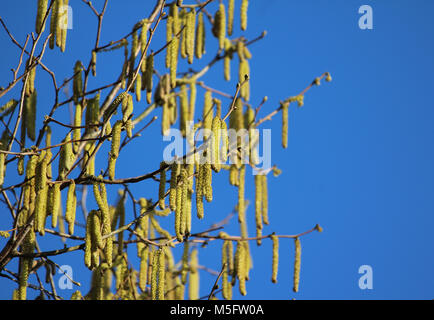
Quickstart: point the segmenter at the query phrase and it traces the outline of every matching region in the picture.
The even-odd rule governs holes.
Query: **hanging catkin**
[[[186,19],[186,28],[185,32],[186,36],[186,51],[188,59],[188,63],[191,64],[193,63],[195,47],[195,35],[196,17],[196,13],[194,8],[192,8],[188,13]]]
[[[247,28],[247,16],[248,4],[248,0],[242,0],[241,7],[241,28],[242,30],[246,30]]]
[[[61,26],[61,43],[60,48],[62,52],[64,52],[66,48],[66,43],[68,24],[68,11],[69,9],[68,4],[69,0],[63,0],[63,6],[59,7],[61,8],[61,14],[59,18],[59,23]]]
[[[51,12],[50,23],[50,32],[52,36],[50,37],[49,41],[49,45],[50,49],[54,49],[54,47],[56,40],[56,32],[58,17],[58,4],[59,4],[58,0],[54,0],[54,1]]]
[[[82,71],[83,69],[81,61],[77,61],[74,67],[73,91],[73,96],[74,104],[78,104],[83,92],[82,93],[83,88],[82,75]]]
[[[74,159],[73,149],[71,141],[71,133],[68,133],[64,140],[63,139],[64,144],[61,148],[60,152],[59,165],[59,169],[58,169],[60,180],[64,178],[66,173],[69,171],[72,166]]]
[[[152,92],[153,82],[152,80],[154,68],[154,56],[152,53],[146,57],[146,70],[144,76],[144,83],[147,93],[147,103],[151,103],[152,101]]]
[[[186,133],[186,122],[188,121],[189,115],[188,117],[189,112],[189,108],[187,90],[187,86],[186,84],[182,84],[180,88],[179,100],[180,104],[180,130],[183,137],[185,137]]]
[[[91,257],[92,255],[92,233],[93,225],[92,227],[93,220],[92,215],[88,213],[86,225],[85,244],[84,264],[90,269],[92,269]]]
[[[122,121],[118,120],[113,127],[112,132],[112,139],[111,150],[109,153],[109,159],[108,166],[109,178],[114,181],[115,175],[115,169],[116,161],[119,155],[120,142],[122,126]]]
[[[233,32],[233,26],[234,14],[235,0],[229,0],[228,7],[228,17],[227,32],[229,36],[231,36]]]
[[[56,228],[58,219],[58,214],[60,209],[61,197],[60,187],[61,185],[60,183],[56,183],[55,185],[54,183],[52,194],[53,199],[52,202],[52,227],[55,228]]]
[[[232,253],[233,249],[231,240],[226,240],[223,242],[222,251],[222,267],[224,267],[224,270],[222,276],[222,292],[224,299],[229,300],[233,299],[232,298],[232,285],[230,281],[229,280],[229,276],[231,273],[233,266],[233,258]]]
[[[45,24],[43,24],[43,20],[45,16],[47,9],[48,0],[38,0],[37,15],[36,19],[36,23],[35,32],[39,34],[43,32],[45,28]]]
[[[164,210],[165,208],[165,192],[166,178],[166,174],[165,167],[166,165],[164,161],[160,163],[160,173],[159,192],[159,207]]]
[[[237,244],[235,255],[235,270],[237,277],[239,281],[239,290],[242,295],[246,295],[247,294],[245,280],[246,282],[246,246],[245,246],[243,241],[238,241]]]
[[[212,135],[211,146],[212,158],[211,156],[212,162],[212,168],[215,172],[219,172],[221,167],[220,160],[220,152],[221,130],[221,124],[220,113],[213,118],[212,123]]]
[[[281,104],[282,110],[282,146],[283,148],[287,148],[288,144],[288,111],[289,103],[287,102],[285,102]]]
[[[233,55],[232,52],[233,52],[232,45],[231,41],[229,39],[225,39],[225,44],[224,67],[224,78],[227,82],[228,81],[230,80],[231,66],[231,60]]]
[[[170,188],[169,201],[170,209],[173,211],[177,210],[176,209],[176,199],[177,177],[179,173],[178,173],[180,166],[175,161],[171,166],[171,173]]]
[[[37,94],[35,89],[32,93],[24,98],[24,111],[23,109],[25,123],[24,124],[25,127],[27,132],[27,136],[33,141],[35,141],[35,137],[36,115],[36,110]]]
[[[203,130],[204,128],[203,137],[205,141],[207,139],[211,129],[212,125],[213,114],[214,112],[212,106],[212,95],[211,91],[207,90],[205,93],[204,99],[203,116],[202,115],[203,121]]]
[[[71,236],[74,232],[74,230],[76,211],[76,202],[75,187],[75,183],[72,179],[68,190],[66,204],[65,219],[68,223],[68,231]]]
[[[219,50],[224,49],[224,44],[226,36],[226,15],[224,3],[220,2],[219,7],[219,9],[216,13],[214,17],[213,34],[218,38],[219,44]]]
[[[200,59],[205,52],[205,29],[204,22],[203,13],[201,10],[198,15],[197,20],[198,18],[198,22],[196,30],[196,41],[195,53],[196,57]]]
[[[245,193],[245,166],[243,163],[239,171],[239,175],[238,196],[238,221],[242,224],[245,220],[245,197],[244,199]]]
[[[38,157],[38,162],[36,166],[35,177],[35,189],[36,193],[35,214],[35,231],[40,233],[41,235],[45,235],[45,226],[47,198],[48,194],[47,177],[47,164],[50,159],[46,156],[46,152],[44,149]]]
[[[149,250],[147,246],[141,250],[140,257],[140,263],[139,282],[139,288],[143,291],[141,292],[145,292],[146,288],[148,272],[148,262]]]
[[[81,130],[79,127],[81,126],[82,114],[82,107],[80,103],[79,102],[76,106],[74,121],[74,126],[77,128],[74,128],[73,133],[73,140],[80,140],[81,136]],[[80,143],[79,141],[75,142],[74,141],[73,148],[74,152],[76,152],[78,147]]]
[[[277,283],[278,266],[279,258],[278,252],[279,248],[279,241],[278,237],[274,234],[272,236],[271,234],[272,246],[272,276],[271,280],[273,283]]]
[[[56,10],[57,10],[56,17],[55,35],[56,41],[56,46],[60,48],[62,47],[62,23],[64,18],[62,12],[63,14],[63,10],[64,0],[56,0],[56,1],[58,4]]]
[[[195,188],[197,189],[195,190],[196,196],[196,204],[197,216],[199,219],[203,219],[204,215],[203,200],[203,185],[202,187],[203,180],[202,176],[204,171],[203,168],[204,164],[198,164],[196,174],[197,174]]]
[[[267,176],[265,173],[262,177],[262,219],[264,223],[264,224],[268,225],[269,224],[268,213],[268,193]]]
[[[255,217],[257,234],[258,234],[258,230],[261,230],[263,226],[262,223],[262,196],[263,198],[262,192],[263,194],[262,185],[263,187],[262,180],[262,175],[258,174],[254,176],[255,186]],[[262,244],[261,243],[260,239],[257,240],[258,245]]]
[[[173,17],[170,13],[166,21],[166,43],[167,43],[170,45],[168,45],[166,50],[165,65],[166,68],[170,68],[171,56],[170,50],[171,48],[171,44],[169,44],[172,40],[173,28]]]
[[[206,201],[210,203],[213,199],[212,179],[212,170],[211,165],[208,160],[203,166],[203,170],[204,170],[202,177],[202,184]]]
[[[136,81],[135,82],[135,86],[136,100],[139,102],[141,99],[141,94],[142,82],[142,78],[140,73],[137,73]]]
[[[299,287],[300,275],[301,255],[301,246],[299,238],[297,237],[294,242],[295,242],[295,258],[294,267],[293,286],[293,290],[294,292],[298,292]]]
[[[198,260],[198,251],[195,247],[192,252],[191,254],[190,265],[189,288],[189,300],[198,300],[199,298],[199,281]]]
[[[190,98],[189,102],[188,119],[190,121],[194,121],[195,107],[196,103],[197,91],[197,86],[195,81],[194,79],[191,83],[190,81]]]
[[[188,26],[187,12],[186,8],[182,8],[182,9],[179,14],[182,25],[180,41],[180,52],[181,56],[183,59],[187,58],[187,24]]]
[[[173,32],[174,36],[171,43],[170,53],[171,57],[170,66],[170,72],[171,86],[173,89],[176,85],[176,74],[178,61],[179,47],[179,41],[180,41],[178,36],[176,36],[180,31],[180,26],[181,24],[179,16],[178,7],[175,2],[171,5],[171,9],[170,13],[173,17]]]

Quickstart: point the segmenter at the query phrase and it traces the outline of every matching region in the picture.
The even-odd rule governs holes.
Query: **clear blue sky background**
[[[425,0],[411,1],[343,1],[282,1],[250,1],[248,30],[241,34],[237,7],[234,37],[243,35],[251,39],[267,29],[267,38],[251,46],[251,103],[256,106],[266,94],[270,98],[261,111],[262,116],[278,107],[279,100],[298,93],[325,70],[332,74],[334,81],[309,90],[303,108],[290,110],[289,147],[283,151],[280,145],[281,116],[277,116],[262,127],[272,129],[272,162],[284,171],[278,178],[269,177],[269,210],[271,225],[265,228],[264,233],[295,234],[309,229],[319,222],[325,232],[303,236],[300,293],[291,292],[294,249],[293,240],[281,240],[278,284],[271,284],[271,241],[264,241],[261,247],[251,244],[255,264],[247,286],[249,299],[432,299],[434,295],[434,244],[432,236],[434,200],[433,106],[434,96],[434,47],[432,41],[434,34],[434,2]],[[58,50],[48,50],[42,61],[56,72],[58,82],[72,75],[73,64],[78,59],[88,63],[96,32],[96,18],[82,1],[70,0],[74,15],[73,30],[68,30],[67,51],[61,55]],[[160,137],[159,119],[143,133],[142,138],[129,145],[118,161],[117,177],[128,177],[152,171],[158,167],[165,144]],[[149,14],[151,1],[110,1],[102,27],[101,44],[118,39],[130,31],[135,22]],[[214,179],[214,202],[205,206],[206,220],[193,219],[193,232],[201,231],[226,217],[236,203],[236,188],[229,186],[227,172]],[[0,8],[0,14],[18,41],[23,44],[26,33],[34,30],[36,1],[5,1]],[[112,53],[103,53],[98,56],[97,78],[90,77],[89,89],[115,81],[122,66],[123,50]],[[1,28],[0,85],[5,87],[11,79],[10,67],[16,67],[19,51]],[[83,265],[83,252],[75,252],[54,259],[59,265],[68,264],[73,267],[75,280],[83,283],[82,293],[87,293],[90,273]],[[37,79],[39,121],[51,109],[53,89],[47,74],[38,68]],[[222,62],[203,78],[210,85],[232,94],[237,80],[237,69],[234,63],[231,83],[223,82]],[[216,271],[220,268],[220,243],[212,242],[200,255],[200,263]],[[374,15],[374,30],[360,30],[358,8],[364,4],[372,5]],[[358,269],[362,264],[373,267],[373,290],[360,290]],[[135,196],[156,198],[155,182],[146,181],[132,187]],[[198,65],[204,65],[214,57],[218,45],[209,32],[207,53]],[[10,299],[13,283],[0,277],[0,299]],[[215,278],[202,271],[201,295],[208,294]],[[47,235],[40,249],[61,248],[63,244],[55,237]],[[150,47],[156,51],[164,43],[164,25]],[[6,186],[17,182],[15,165],[9,165]],[[68,106],[63,106],[55,114],[56,119],[69,122]],[[253,178],[248,174],[246,198],[254,200]],[[10,215],[3,206],[0,229],[10,225]],[[253,207],[249,206],[247,214],[251,234],[254,230]],[[0,100],[0,105],[19,94],[18,88]],[[105,166],[107,149],[102,149],[99,168]],[[66,131],[53,125],[54,135],[59,139]],[[157,70],[164,74],[163,55],[159,55]],[[234,218],[228,233],[238,234],[237,222]],[[143,100],[135,105],[137,115],[146,105]],[[57,288],[59,294],[69,297],[72,292]],[[99,11],[103,2],[98,0],[93,2]],[[88,209],[94,206],[93,197],[89,196]],[[7,267],[16,272],[16,260]],[[216,7],[213,3],[207,9],[213,13]],[[198,106],[204,93],[199,90]],[[29,296],[34,298],[35,292],[29,289]],[[234,290],[236,300],[243,298]],[[133,213],[128,203],[130,220]],[[112,189],[113,202],[117,190]],[[134,258],[135,249],[128,252]],[[71,240],[66,245],[78,244]]]

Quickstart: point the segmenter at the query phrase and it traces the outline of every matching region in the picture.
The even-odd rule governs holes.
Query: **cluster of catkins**
[[[227,9],[221,0],[215,15],[210,19],[212,34],[218,39],[219,57],[224,63],[224,79],[229,81],[231,77],[231,62],[235,54],[239,59],[238,86],[239,96],[226,116],[222,116],[222,101],[214,97],[210,88],[205,90],[201,122],[194,124],[198,78],[196,73],[186,73],[180,78],[177,69],[179,56],[191,64],[205,55],[205,14],[200,7],[177,7],[183,1],[172,1],[166,20],[166,49],[165,66],[169,72],[160,76],[157,87],[153,89],[154,53],[146,53],[149,45],[147,34],[151,21],[145,18],[136,24],[131,33],[131,52],[126,39],[99,50],[104,52],[124,47],[125,59],[119,81],[123,90],[104,111],[100,105],[100,93],[85,99],[83,80],[84,65],[78,60],[74,66],[73,87],[73,100],[75,111],[73,125],[60,145],[58,165],[58,178],[54,181],[51,167],[54,160],[51,148],[51,128],[44,124],[45,148],[24,149],[26,136],[35,142],[36,92],[34,87],[36,64],[28,60],[21,134],[22,151],[28,152],[29,159],[25,167],[23,155],[18,155],[18,173],[26,177],[23,187],[23,204],[18,220],[18,228],[22,228],[35,219],[21,246],[19,277],[19,288],[13,293],[16,299],[25,299],[28,278],[33,264],[31,256],[36,247],[36,232],[44,236],[47,217],[51,215],[51,226],[56,229],[58,222],[61,234],[65,233],[64,219],[68,224],[68,234],[73,235],[76,222],[77,197],[75,180],[67,177],[78,163],[81,167],[81,175],[93,183],[93,195],[98,207],[87,214],[84,250],[84,263],[92,272],[91,290],[84,296],[77,290],[70,299],[184,299],[184,289],[188,281],[188,299],[199,299],[198,249],[188,241],[192,228],[193,197],[198,219],[204,219],[204,199],[209,202],[213,201],[212,175],[223,170],[229,171],[229,183],[238,189],[237,211],[241,237],[232,237],[223,231],[217,236],[222,242],[222,294],[225,299],[232,299],[232,289],[238,280],[240,294],[246,295],[246,283],[253,265],[248,240],[245,191],[246,169],[249,164],[253,169],[259,163],[256,147],[259,139],[256,129],[255,110],[248,105],[251,54],[243,37],[232,40],[227,37],[233,34],[235,0],[229,0]],[[179,116],[180,131],[192,150],[197,147],[188,132],[203,129],[202,152],[195,152],[171,163],[161,162],[159,172],[158,202],[153,204],[151,199],[140,198],[135,204],[140,205],[140,214],[132,223],[126,224],[125,204],[127,197],[127,189],[120,191],[116,206],[110,205],[107,197],[106,182],[115,181],[115,169],[121,146],[122,130],[132,139],[134,126],[148,111],[133,120],[133,92],[138,103],[144,90],[148,105],[162,107],[161,132],[166,135]],[[261,170],[254,176],[256,237],[259,246],[265,237],[272,240],[272,282],[277,282],[279,236],[274,235],[262,237],[263,224],[269,225],[267,175],[271,170]],[[64,52],[66,39],[67,0],[55,0],[51,7],[50,48],[55,44]],[[82,138],[94,137],[99,134],[98,138],[111,141],[106,173],[95,176],[95,157],[100,145],[96,140]],[[139,272],[130,265],[125,247],[124,230],[136,235],[137,255],[140,260]],[[303,94],[281,102],[282,120],[282,146],[287,148],[288,110],[291,101],[303,105]],[[36,22],[36,33],[44,32],[48,0],[39,0]],[[246,131],[248,135],[247,165],[243,158],[241,137],[231,142],[227,130]],[[294,291],[298,291],[301,249],[299,237],[295,239]],[[160,226],[159,219],[168,216],[174,211],[174,235]],[[172,253],[174,238],[185,246],[180,263],[176,263]],[[12,99],[0,108],[0,119],[12,113],[18,104],[17,100]],[[246,30],[248,0],[241,0],[241,29]],[[0,139],[0,150],[8,150],[11,138],[6,129]],[[0,152],[0,186],[4,181],[5,153]],[[61,191],[67,187],[66,210],[63,218],[61,204]],[[93,50],[90,68],[95,77],[97,51]],[[122,117],[111,126],[110,120],[121,105]],[[114,294],[112,290],[113,274],[116,280]],[[278,175],[280,170],[273,168],[273,174]],[[331,80],[330,74],[326,73],[326,82]],[[312,84],[319,85],[319,78]],[[141,61],[136,67],[138,55]]]

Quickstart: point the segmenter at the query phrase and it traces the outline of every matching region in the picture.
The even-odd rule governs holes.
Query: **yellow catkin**
[[[189,119],[188,118],[189,110],[187,90],[187,86],[186,84],[182,84],[180,88],[179,100],[180,104],[179,103],[180,113],[180,128],[181,134],[182,134],[184,138],[186,134],[186,123]]]
[[[92,245],[92,241],[93,219],[91,214],[88,214],[86,225],[85,243],[85,247],[84,262],[86,266],[90,269],[91,269],[91,265]]]
[[[147,246],[141,250],[140,259],[140,263],[139,282],[139,288],[143,291],[141,292],[145,292],[146,288],[148,272],[148,256],[149,250]]]
[[[170,43],[172,39],[173,29],[173,16],[171,15],[169,15],[166,21],[166,43]],[[171,50],[171,45],[169,44],[166,49],[165,66],[166,68],[170,68],[171,57],[170,48]]]
[[[178,61],[179,47],[179,37],[175,36],[172,40],[171,44],[170,53],[171,58],[170,59],[170,70],[171,86],[173,89],[176,85],[176,73]],[[179,33],[181,24],[179,16],[178,7],[174,2],[171,7],[171,11],[170,13],[173,17],[173,34],[176,35]]]
[[[228,7],[228,15],[227,32],[229,36],[231,36],[233,32],[234,11],[235,4],[235,0],[229,0]]]
[[[220,160],[220,152],[221,130],[221,120],[219,114],[217,117],[217,115],[213,118],[212,123],[212,138],[213,138],[211,142],[212,162],[212,168],[213,168],[215,172],[219,172],[221,167]]]
[[[5,169],[5,158],[6,154],[4,153],[0,153],[0,186],[3,185],[4,181]]]
[[[90,67],[91,65],[92,74],[95,78],[96,75],[96,67],[97,59],[97,55],[96,51],[92,51],[92,55],[91,62]]]
[[[176,196],[177,178],[178,174],[179,166],[178,164],[174,162],[171,166],[171,174],[170,187],[169,202],[170,208],[173,212],[176,208]]]
[[[69,132],[63,141],[65,143],[64,144],[61,148],[60,153],[59,164],[59,168],[58,170],[60,179],[63,179],[72,166],[74,159],[73,149],[71,141],[71,135]]]
[[[35,214],[35,231],[39,232],[43,236],[45,233],[46,205],[47,203],[48,190],[46,173],[48,160],[46,156],[46,152],[45,150],[41,152],[38,158],[38,162],[36,166],[35,177],[35,189],[36,193]]]
[[[155,55],[151,54],[146,58],[146,71],[144,75],[144,82],[147,93],[147,103],[151,103],[152,98],[152,94],[153,80],[152,82],[154,67],[154,56]]]
[[[263,194],[262,185],[263,187],[262,180],[262,175],[257,174],[254,178],[255,184],[255,213],[256,229],[262,229],[263,225],[262,224],[262,201],[263,197],[262,192]],[[258,245],[260,245],[260,240],[258,240]]]
[[[232,164],[230,167],[229,177],[229,181],[231,185],[238,186],[239,184],[239,179],[238,170],[235,164]]]
[[[194,248],[191,254],[190,265],[189,287],[189,300],[198,300],[199,298],[199,281],[198,260],[198,250]]]
[[[190,94],[189,109],[188,114],[189,112],[188,119],[190,121],[194,121],[195,107],[196,103],[197,91],[197,86],[195,81],[192,81],[190,84]]]
[[[278,253],[279,255],[278,249],[279,251],[279,241],[278,237],[274,234],[272,236],[271,234],[272,246],[272,275],[271,280],[273,283],[277,283],[278,267],[279,257]]]
[[[61,45],[60,47],[62,52],[64,52],[66,48],[67,29],[68,21],[68,4],[69,0],[63,0],[63,9],[60,22],[61,22],[63,26],[61,30]]]
[[[66,204],[65,219],[68,223],[68,231],[71,236],[74,232],[74,228],[76,211],[76,204],[75,185],[76,187],[74,180],[71,181],[71,182],[68,190]]]
[[[282,146],[283,148],[287,148],[288,144],[288,111],[289,103],[286,102],[281,104],[282,110]]]
[[[158,260],[158,273],[157,271],[158,281],[157,300],[164,300],[165,298],[165,294],[164,290],[165,286],[165,268],[166,270],[165,263],[165,247],[161,247],[159,251]]]
[[[237,277],[239,281],[239,290],[242,295],[246,295],[246,287],[245,283],[246,279],[246,265],[245,267],[246,259],[245,260],[246,252],[246,247],[243,242],[244,241],[238,241],[236,250],[235,255],[235,269]]]
[[[232,44],[230,40],[229,39],[225,39],[225,47],[224,66],[224,79],[227,81],[231,80],[230,79],[231,69],[232,49]]]
[[[165,208],[165,190],[166,180],[166,172],[164,168],[166,164],[165,163],[164,161],[160,163],[160,173],[159,192],[159,207],[164,210]]]
[[[49,41],[49,45],[50,49],[54,49],[56,34],[57,21],[58,11],[58,0],[55,0],[53,5],[52,7],[50,21],[50,32],[52,36],[50,37]]]
[[[250,96],[250,86],[249,81],[244,80],[250,78],[250,69],[249,65],[248,60],[244,59],[241,59],[239,65],[239,82],[245,81],[244,83],[241,87],[240,92],[240,96],[246,100],[247,101],[249,100]]]
[[[36,105],[37,95],[35,90],[34,92],[29,95],[26,95],[24,99],[24,111],[23,109],[24,120],[23,129],[24,127],[27,132],[27,136],[33,141],[35,140],[35,135],[36,109]]]
[[[133,79],[134,75],[134,71],[135,63],[136,53],[138,46],[138,40],[137,31],[134,31],[132,35],[131,51],[129,61],[129,70],[128,81],[128,85],[130,85]],[[131,86],[131,87],[130,91],[133,92],[134,90],[134,86]]]
[[[196,13],[194,8],[192,8],[187,15],[186,34],[186,51],[188,59],[188,63],[191,64],[193,63],[195,47],[195,35],[196,17]]]
[[[222,120],[221,123],[221,139],[222,143],[220,151],[220,156],[222,163],[226,163],[228,158],[229,144],[229,139],[228,135],[227,126],[226,122]]]
[[[149,24],[149,20],[145,18],[141,22],[141,26],[140,41],[139,39],[141,49],[141,53],[143,54],[145,50],[147,43],[147,33]],[[142,68],[142,72],[144,71]],[[142,65],[143,67],[143,64]]]
[[[74,67],[73,91],[73,99],[75,104],[79,104],[79,100],[82,95],[83,86],[82,77],[82,70],[83,70],[81,61],[77,61]]]
[[[264,223],[264,224],[268,225],[269,224],[268,211],[268,190],[267,179],[267,175],[263,175],[262,178],[262,219]]]
[[[61,48],[62,44],[62,31],[61,26],[64,18],[62,13],[64,2],[63,0],[56,0],[57,4],[57,6],[56,11],[57,9],[56,20],[55,32],[56,38],[56,46],[60,48]]]
[[[244,199],[245,193],[245,165],[242,165],[239,171],[239,175],[238,196],[238,220],[240,223],[244,221],[245,217],[245,197]]]
[[[135,87],[136,100],[139,102],[141,99],[141,92],[142,82],[142,78],[140,73],[138,73],[136,78]]]
[[[125,198],[126,194],[124,191],[120,191],[121,196],[117,204],[116,209],[116,215],[119,216],[119,226],[120,228],[124,226],[125,224]],[[123,251],[124,247],[124,233],[123,231],[118,233],[118,255],[121,255]]]
[[[92,230],[92,236],[98,248],[103,249],[104,247],[102,236],[101,219],[100,219],[98,211],[94,210],[89,213],[90,214],[91,214],[93,219]]]
[[[197,189],[195,190],[196,196],[196,204],[197,216],[199,219],[203,219],[204,215],[203,200],[203,188],[202,184],[203,180],[202,176],[203,174],[203,164],[199,164],[198,167],[196,181],[195,188]]]
[[[204,189],[204,192],[205,198],[207,202],[211,202],[213,199],[212,179],[212,171],[211,164],[208,162],[203,165],[204,174],[203,172],[203,180],[202,185]]]
[[[181,172],[180,177],[181,175],[181,180],[177,182],[176,195],[176,200],[175,221],[175,230],[176,236],[178,241],[181,242],[183,241],[183,230],[182,226],[183,218],[183,190],[185,173],[184,174],[185,169],[182,169]]]
[[[111,150],[109,153],[109,161],[108,166],[109,178],[114,181],[115,175],[115,169],[116,161],[119,155],[120,142],[122,126],[122,121],[118,120],[114,125],[112,131],[112,139]]]
[[[80,103],[79,102],[76,106],[74,121],[74,126],[78,128],[73,129],[73,140],[80,140],[81,136],[81,129],[77,127],[79,127],[81,126],[82,114],[82,107]],[[74,147],[74,151],[76,151],[80,143],[81,142],[74,142],[73,149]]]
[[[125,123],[130,117],[133,112],[133,100],[131,95],[130,94],[126,94],[123,99],[122,102],[122,112],[123,116],[122,118]]]
[[[128,138],[132,138],[133,134],[132,135],[132,131],[134,127],[134,125],[131,119],[128,119],[125,123],[125,128],[126,134]]]
[[[208,139],[206,138],[208,137],[207,130],[211,131],[213,115],[212,100],[212,95],[211,91],[207,90],[205,93],[204,100],[203,114],[202,118],[203,118],[204,139]]]
[[[61,197],[60,187],[61,185],[60,183],[56,183],[53,187],[53,193],[52,198],[53,196],[52,205],[52,227],[55,228],[56,228],[58,220],[58,213],[60,209]]]
[[[222,292],[224,299],[229,300],[233,299],[232,298],[232,285],[230,281],[229,283],[229,277],[231,273],[231,269],[233,268],[233,263],[232,252],[233,250],[232,245],[232,241],[228,240],[225,240],[222,247],[222,267],[224,267],[224,270],[222,276]],[[232,261],[232,266],[231,264]]]
[[[187,226],[188,220],[188,197],[189,183],[188,179],[189,177],[187,169],[183,169],[181,173],[181,177],[182,181],[181,188],[182,195],[181,200],[182,205],[181,212],[181,217],[180,232],[182,235],[186,235]]]
[[[32,268],[32,258],[21,257],[19,267],[19,282],[18,295],[20,300],[26,300],[27,287],[27,283],[30,272]],[[21,249],[23,254],[29,254],[33,253],[35,246],[35,234],[31,229],[28,233],[24,239],[23,244],[22,242]]]
[[[181,282],[182,284],[186,284],[187,280],[187,277],[189,269],[188,263],[189,257],[189,242],[184,242],[183,252],[181,260]]]
[[[198,19],[198,22],[196,30],[196,40],[195,53],[196,57],[200,59],[205,52],[205,28],[204,23],[203,12],[199,12],[197,19]]]
[[[247,16],[248,4],[248,0],[242,0],[241,7],[241,28],[242,30],[246,30],[247,28]]]
[[[293,285],[293,290],[294,292],[298,292],[299,288],[300,275],[301,255],[301,246],[299,238],[297,238],[299,237],[295,238],[295,259],[294,266]]]
[[[38,0],[37,15],[36,20],[36,24],[35,31],[39,34],[43,32],[45,28],[45,24],[43,24],[43,20],[45,16],[47,9],[48,0]]]
[[[182,24],[184,27],[182,30],[180,40],[180,52],[181,56],[183,59],[187,58],[187,25],[188,23],[187,14],[188,16],[186,8],[182,8],[179,15],[182,22]]]
[[[226,16],[225,7],[223,3],[221,2],[219,6],[220,17],[219,18],[218,31],[219,49],[224,49],[225,44],[226,32]]]
[[[159,250],[155,250],[153,251],[152,260],[152,266],[151,285],[151,290],[152,300],[156,300],[157,298],[157,294],[158,288],[157,290],[158,282],[158,278],[157,280],[158,274],[158,260]]]

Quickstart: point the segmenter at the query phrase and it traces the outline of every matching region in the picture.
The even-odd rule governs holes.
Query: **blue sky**
[[[259,114],[264,115],[276,108],[280,100],[299,93],[316,77],[329,70],[334,80],[313,88],[306,94],[304,107],[298,109],[291,106],[288,149],[282,151],[280,138],[281,118],[279,114],[261,127],[272,129],[272,160],[283,172],[278,178],[269,177],[269,212],[271,223],[263,233],[295,234],[308,230],[318,223],[324,228],[324,233],[313,233],[301,238],[302,252],[300,293],[291,292],[294,249],[293,240],[281,240],[278,284],[271,284],[271,241],[264,241],[261,247],[251,244],[254,266],[247,284],[248,299],[432,299],[434,292],[434,240],[432,235],[434,200],[434,153],[432,149],[434,130],[432,125],[434,93],[434,47],[431,40],[434,34],[434,3],[430,1],[357,1],[351,0],[313,1],[269,1],[250,1],[247,32],[241,32],[237,7],[234,38],[243,35],[251,40],[267,29],[267,36],[249,48],[253,55],[251,66],[251,104],[258,105],[265,94],[269,99]],[[67,50],[63,55],[57,50],[48,50],[43,61],[57,73],[58,82],[72,75],[73,65],[78,58],[88,64],[96,33],[96,19],[81,1],[69,0],[74,14],[73,29],[68,31]],[[165,144],[160,137],[160,119],[143,132],[142,137],[128,146],[118,161],[116,176],[128,177],[152,171],[158,167]],[[141,1],[110,1],[103,24],[101,44],[120,38],[130,31],[133,25],[152,10]],[[205,205],[205,221],[193,220],[193,232],[204,230],[213,223],[222,220],[236,204],[236,189],[228,185],[227,173],[214,178],[214,202]],[[34,30],[35,1],[10,2],[2,4],[0,15],[19,42],[24,43],[26,33]],[[89,88],[94,88],[115,80],[122,66],[123,51],[98,55],[97,78],[90,77]],[[1,85],[6,87],[11,78],[10,68],[15,67],[19,51],[10,41],[6,33],[1,29],[2,58],[0,63]],[[90,274],[83,265],[83,252],[76,252],[54,259],[59,265],[68,264],[73,267],[75,280],[83,283],[82,292],[87,293]],[[39,120],[51,109],[53,90],[48,75],[38,69],[37,80]],[[208,84],[231,94],[236,84],[237,70],[233,64],[232,82],[224,82],[221,62],[202,79]],[[214,242],[199,253],[200,263],[217,271],[220,267],[220,243]],[[373,9],[373,30],[361,30],[358,25],[360,5],[369,4]],[[369,264],[373,270],[373,290],[360,290],[358,268]],[[139,197],[156,197],[155,182],[146,181],[132,187],[133,193]],[[207,54],[198,63],[198,68],[212,59],[217,49],[217,43],[209,32]],[[215,278],[201,271],[201,296],[209,293]],[[10,281],[0,278],[0,299],[10,299],[12,285]],[[62,248],[62,243],[52,236],[41,242],[41,249]],[[150,47],[154,51],[163,45],[165,29],[162,25]],[[248,174],[246,197],[254,201],[253,177]],[[69,122],[67,105],[55,114],[57,120]],[[6,185],[16,183],[15,166],[9,166]],[[250,234],[254,231],[253,206],[247,210]],[[9,226],[9,214],[3,210],[0,227]],[[0,105],[20,93],[14,90],[0,100]],[[160,73],[165,73],[162,54],[156,67]],[[234,218],[228,233],[238,233],[237,222]],[[53,135],[59,139],[66,133],[59,126]],[[73,290],[58,290],[59,294],[69,297]],[[143,100],[134,107],[140,111],[146,106]],[[214,14],[216,6],[212,3],[207,9]],[[16,261],[7,267],[16,271]],[[105,166],[105,157],[101,157],[100,167]],[[103,1],[94,1],[99,10]],[[109,149],[102,149],[99,153],[104,156]],[[204,91],[199,91],[198,106]],[[243,298],[234,290],[236,300]],[[94,205],[89,197],[88,209]],[[67,241],[68,246],[78,242]],[[160,117],[161,109],[154,113]]]

